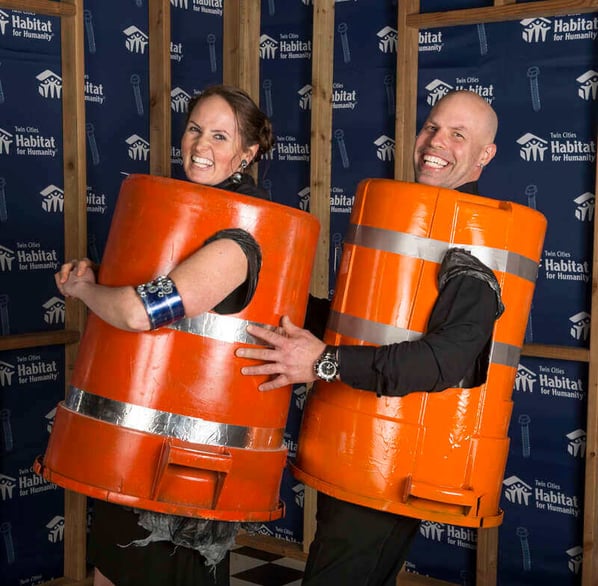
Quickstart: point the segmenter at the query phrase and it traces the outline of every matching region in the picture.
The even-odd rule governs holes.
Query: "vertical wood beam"
[[[407,22],[408,14],[419,13],[420,7],[420,0],[400,0],[398,7],[398,19],[397,32],[398,36],[397,49],[396,84],[395,154],[395,180],[413,181],[414,176],[412,156],[412,152],[416,131],[417,93],[418,71],[418,47],[419,29],[408,27]]]
[[[598,525],[598,399],[598,367],[597,363],[598,341],[598,326],[596,322],[598,318],[598,223],[594,214],[593,253],[591,310],[592,322],[590,330],[590,357],[588,378],[587,403],[586,454],[584,504],[582,585],[583,586],[593,586],[598,583],[598,551],[596,544]],[[595,171],[595,193],[598,193],[598,160]]]
[[[223,82],[240,88],[247,92],[259,106],[260,88],[259,84],[260,76],[260,65],[259,52],[261,5],[259,1],[251,0],[239,0],[235,2],[224,2],[223,21]]]
[[[86,148],[84,78],[84,43],[83,0],[74,0],[75,14],[61,19],[62,101],[64,204],[65,259],[87,257],[86,161],[85,156]],[[65,495],[64,568],[65,576],[77,580],[84,579],[86,571],[86,510],[87,500],[84,495],[66,490]],[[83,333],[86,317],[86,309],[82,302],[66,298],[65,328]],[[65,345],[65,380],[70,380],[79,344]]]
[[[321,227],[314,265],[311,288],[314,295],[327,298],[329,287],[330,211],[331,172],[332,102],[334,41],[334,0],[314,0],[313,7],[312,62],[312,79],[310,159],[310,212],[318,218]],[[316,491],[306,486],[304,501],[304,536],[303,541],[304,551],[307,551],[315,533]]]
[[[169,0],[149,0],[148,9],[149,35],[149,91],[150,161],[149,168],[150,174],[165,177],[171,177],[171,147],[172,141],[170,95],[171,87],[170,38],[171,38],[170,9]]]
[[[478,528],[477,533],[476,564],[476,586],[496,586],[497,582],[498,558],[498,546],[499,540],[498,527],[490,528]]]

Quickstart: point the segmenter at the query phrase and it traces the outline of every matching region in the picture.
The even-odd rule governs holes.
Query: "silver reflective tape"
[[[344,314],[331,310],[327,325],[327,329],[342,335],[361,340],[378,346],[417,340],[423,336],[422,332],[415,331]],[[519,363],[520,347],[498,342],[493,342],[490,357],[490,362],[516,368]]]
[[[284,429],[246,427],[207,421],[200,418],[181,415],[110,399],[90,393],[71,385],[64,403],[65,407],[71,411],[110,424],[150,434],[174,438],[193,443],[236,448],[267,449],[277,449],[283,446]]]
[[[241,319],[228,315],[223,315],[207,312],[192,318],[184,318],[168,326],[173,329],[212,339],[230,343],[242,343],[253,344],[263,346],[264,342],[248,334],[247,329],[249,324],[272,330],[276,330],[275,326]]]
[[[407,233],[367,226],[351,224],[346,235],[345,242],[356,245],[437,263],[441,262],[448,248],[461,248],[470,252],[492,270],[512,274],[532,282],[536,282],[539,264],[531,259],[507,250],[475,245],[452,243],[422,237]]]

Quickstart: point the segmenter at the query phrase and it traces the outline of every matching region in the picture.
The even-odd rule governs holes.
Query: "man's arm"
[[[380,346],[339,346],[340,380],[352,387],[376,392],[380,395],[400,396],[412,391],[437,391],[456,385],[465,375],[489,340],[497,312],[497,300],[495,292],[482,280],[469,276],[458,276],[450,280],[443,289],[430,317],[428,331],[420,340]],[[309,332],[293,325],[287,317],[282,319],[282,334],[254,326],[248,326],[249,333],[264,340],[272,348],[239,348],[236,355],[267,362],[263,364],[242,368],[243,375],[272,375],[273,379],[259,386],[261,391],[271,390],[290,384],[316,381],[312,366],[324,350],[325,344]]]

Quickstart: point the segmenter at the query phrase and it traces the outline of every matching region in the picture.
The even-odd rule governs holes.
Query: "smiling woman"
[[[262,261],[262,250],[252,234],[233,225],[209,236],[199,248],[163,275],[155,275],[146,283],[133,282],[125,286],[107,286],[96,282],[97,269],[87,258],[64,263],[55,277],[58,289],[66,296],[80,299],[103,321],[121,330],[144,332],[167,326],[183,316],[193,318],[209,310],[222,314],[238,311],[250,302],[255,291]],[[238,528],[236,523],[190,519],[165,514],[153,516],[151,530],[139,526],[140,516],[132,509],[96,500],[88,552],[89,562],[95,567],[94,586],[157,585],[228,584],[228,543]],[[257,186],[246,170],[272,148],[274,140],[270,121],[246,93],[236,87],[217,85],[208,88],[189,102],[189,113],[181,144],[183,166],[187,179],[191,182],[269,200],[268,194]],[[192,546],[174,547],[175,539],[193,540]],[[165,531],[172,541],[154,541],[159,533],[162,540]],[[142,548],[130,543],[147,542]]]

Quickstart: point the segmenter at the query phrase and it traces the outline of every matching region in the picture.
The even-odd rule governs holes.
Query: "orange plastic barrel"
[[[546,226],[545,217],[535,210],[516,204],[424,185],[370,178],[359,185],[341,260],[325,341],[330,344],[380,345],[416,339],[425,334],[428,318],[438,294],[437,279],[439,264],[450,247],[465,248],[493,270],[501,286],[505,311],[494,326],[487,382],[476,388],[453,388],[437,393],[414,392],[403,397],[377,397],[375,393],[352,388],[340,382],[316,384],[308,399],[300,431],[294,474],[304,483],[338,499],[373,508],[427,520],[473,527],[499,526],[503,517],[499,508],[500,490],[509,447],[508,428],[512,410],[511,396],[534,289]]]
[[[248,306],[237,314],[221,315],[211,312],[146,333],[132,333],[114,328],[90,313],[81,342],[67,396],[58,406],[46,454],[34,466],[49,481],[96,498],[157,512],[232,521],[276,520],[285,512],[278,495],[287,452],[283,438],[292,388],[273,393],[258,392],[257,387],[265,378],[241,376],[240,367],[249,362],[234,356],[237,346],[258,343],[245,332],[248,321],[276,328],[282,315],[289,314],[299,323],[303,321],[319,227],[317,220],[305,212],[270,202],[188,182],[142,175],[131,175],[122,183],[98,279],[104,285],[117,286],[142,283],[168,272],[218,230],[234,227],[250,232],[261,247],[263,259],[256,292]]]

